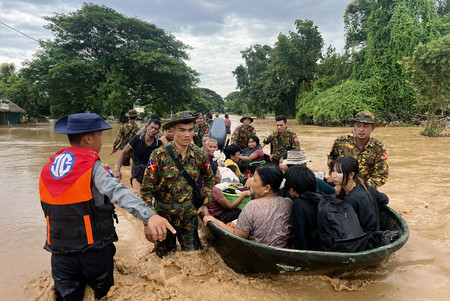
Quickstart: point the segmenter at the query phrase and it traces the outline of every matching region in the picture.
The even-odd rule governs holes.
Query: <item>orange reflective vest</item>
[[[104,205],[97,207],[93,198],[91,187],[92,169],[99,156],[95,151],[86,148],[76,147],[70,147],[61,150],[50,158],[50,162],[42,169],[39,186],[41,205],[43,209],[47,223],[47,237],[44,249],[56,254],[63,254],[86,251],[92,249],[100,249],[117,239],[113,221],[114,206],[106,196]]]

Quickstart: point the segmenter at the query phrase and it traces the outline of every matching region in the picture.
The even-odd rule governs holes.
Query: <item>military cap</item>
[[[364,123],[368,123],[375,124],[376,122],[374,115],[371,112],[367,111],[361,111],[356,114],[354,118],[349,118],[349,121],[353,123],[357,122]]]
[[[175,125],[185,121],[194,122],[197,117],[197,116],[188,111],[184,111],[174,114],[169,122],[163,125],[163,129],[167,129]]]
[[[74,134],[92,132],[96,131],[100,131],[112,129],[112,127],[103,120],[99,115],[92,113],[78,113],[65,116],[61,118],[55,123],[54,128],[55,132],[62,134]]]
[[[134,109],[129,110],[127,113],[125,113],[126,118],[127,117],[128,117],[132,118],[137,117],[137,111]]]
[[[249,119],[251,124],[253,122],[253,118],[249,116],[243,116],[240,120],[240,121],[242,124],[245,119]]]

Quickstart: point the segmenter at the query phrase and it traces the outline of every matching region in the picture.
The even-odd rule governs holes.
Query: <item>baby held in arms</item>
[[[277,247],[285,247],[291,238],[292,224],[291,216],[292,204],[292,199],[276,196],[283,178],[282,172],[278,166],[270,165],[271,166],[263,165],[256,169],[253,185],[252,184],[253,193],[260,197],[251,201],[246,205],[240,214],[234,229],[221,221],[210,215],[203,218],[203,223],[213,222],[223,229],[242,238],[249,239],[261,243]]]

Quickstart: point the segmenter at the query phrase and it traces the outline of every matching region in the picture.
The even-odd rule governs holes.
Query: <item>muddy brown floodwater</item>
[[[339,277],[292,275],[288,274],[249,276],[237,274],[227,267],[213,249],[206,247],[202,250],[188,253],[179,252],[161,260],[151,253],[153,246],[145,240],[142,224],[122,209],[118,209],[120,222],[116,227],[119,237],[115,259],[115,284],[104,299],[111,300],[366,300],[450,300],[450,250],[449,246],[450,180],[450,138],[428,138],[419,135],[420,128],[380,128],[373,131],[373,136],[383,142],[387,148],[390,167],[389,181],[380,190],[390,197],[390,206],[402,215],[409,225],[411,232],[409,240],[405,246],[393,255],[389,261],[381,266],[345,274]],[[38,196],[38,181],[41,168],[47,161],[49,156],[68,144],[66,136],[54,133],[51,124],[23,124],[12,128],[0,127],[0,246],[0,300],[53,300],[53,284],[50,273],[50,254],[42,249],[46,227]],[[293,120],[288,120],[289,129],[297,133],[302,147],[312,161],[308,166],[314,170],[326,170],[326,155],[336,137],[350,132],[350,127],[332,127],[300,126]],[[114,168],[118,154],[108,156],[119,125],[114,125],[114,130],[104,132],[104,144],[100,155]],[[259,137],[264,138],[275,129],[275,121],[271,119],[257,119],[254,123]],[[232,128],[239,126],[239,116],[232,116]],[[92,290],[87,289],[86,300],[93,300]],[[129,177],[130,167],[123,167],[125,177]]]

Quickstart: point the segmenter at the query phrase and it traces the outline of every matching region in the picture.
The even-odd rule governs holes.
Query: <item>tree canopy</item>
[[[120,117],[135,104],[146,105],[148,109],[162,114],[185,107],[194,99],[194,89],[199,80],[196,72],[186,65],[188,46],[177,40],[169,33],[153,24],[134,18],[129,18],[108,7],[85,3],[80,9],[68,14],[56,14],[44,18],[51,23],[46,26],[54,36],[53,40],[41,41],[41,46],[34,59],[27,63],[22,72],[25,79],[35,84],[43,94],[50,106],[50,113],[55,116],[59,116],[75,112],[93,111],[108,116]]]

